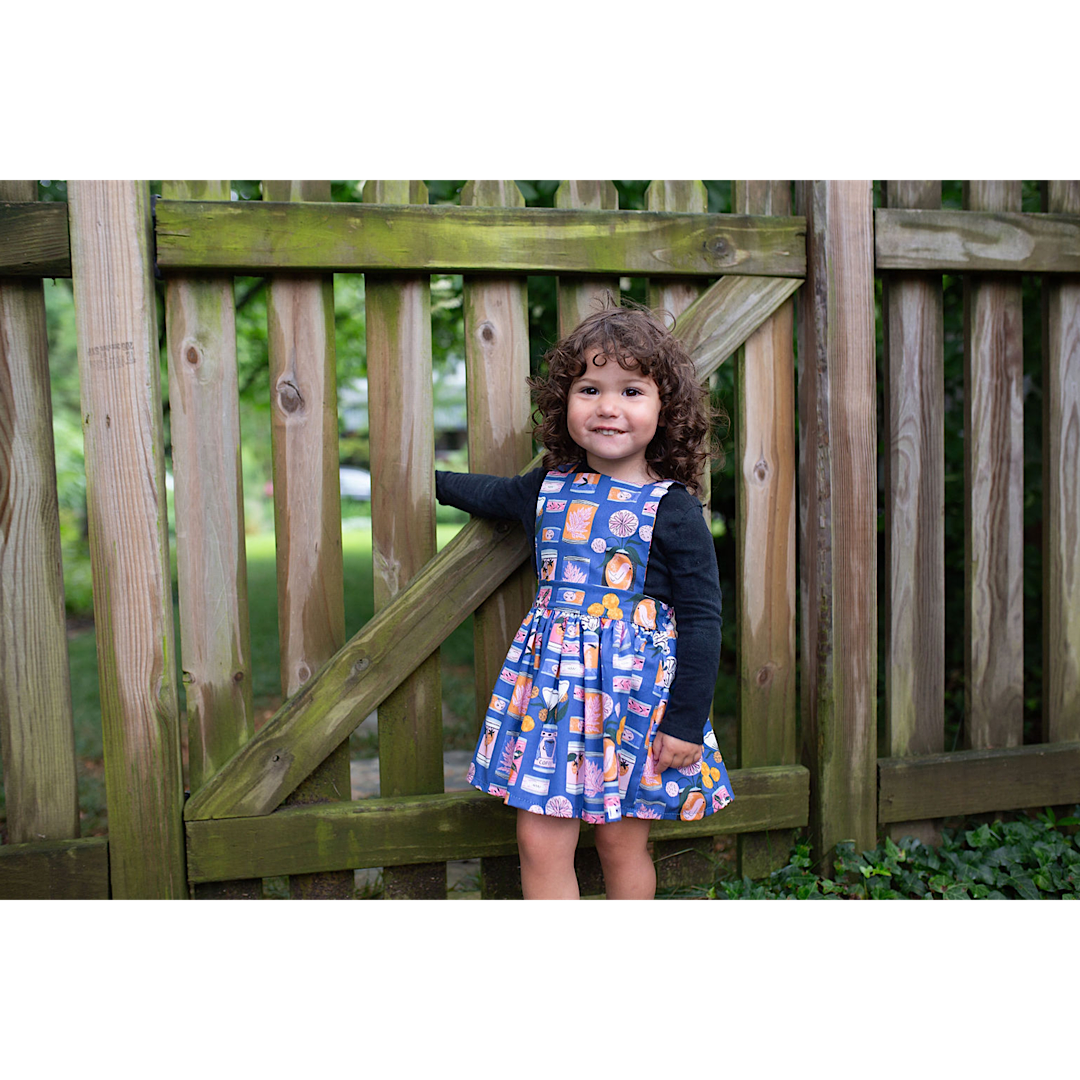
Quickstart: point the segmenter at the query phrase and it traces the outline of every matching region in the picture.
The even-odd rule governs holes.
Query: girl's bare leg
[[[527,812],[519,809],[517,813],[517,834],[521,867],[523,894],[525,899],[579,899],[580,895],[574,864],[574,858],[580,827],[580,819],[551,817]]]
[[[596,846],[603,869],[607,899],[651,899],[655,898],[656,882],[655,868],[647,848],[650,825],[649,819],[623,818],[618,821],[596,826],[595,832]]]

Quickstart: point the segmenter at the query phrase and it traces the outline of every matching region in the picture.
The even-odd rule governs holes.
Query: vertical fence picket
[[[684,840],[653,841],[653,858],[656,866],[658,888],[671,888],[697,883],[707,878],[713,850],[713,837]],[[707,192],[702,181],[666,181],[652,180],[646,190],[646,209],[661,212],[705,213],[707,209]],[[676,319],[705,289],[698,279],[661,278],[648,280],[647,289],[647,304],[654,310],[665,310]],[[706,523],[711,520],[711,470],[706,469],[702,478],[702,488],[698,496],[703,503]]]
[[[272,412],[273,474],[282,690],[287,697],[294,695],[345,642],[333,291],[333,275],[274,275],[268,289],[268,339]],[[289,796],[288,805],[350,800],[349,748],[347,739]],[[293,898],[349,898],[354,892],[351,870],[292,876],[289,890]],[[263,181],[265,201],[330,201],[329,181]]]
[[[529,341],[526,279],[522,276],[507,277],[466,275],[463,282],[464,331],[467,375],[469,468],[472,472],[511,475],[526,465],[532,456],[530,396],[526,382],[529,372]],[[510,642],[535,594],[535,571],[527,563],[474,612],[475,671],[477,715],[481,722]],[[481,894],[486,898],[507,898],[521,895],[519,859],[515,856],[485,858],[481,862]],[[525,199],[513,181],[470,181],[461,192],[461,206],[525,206]]]
[[[180,644],[187,711],[189,788],[194,792],[254,734],[239,416],[233,279],[230,275],[168,278],[165,305],[180,618]],[[164,199],[230,200],[228,181],[164,181],[162,191]],[[261,893],[260,879],[195,886],[194,896],[201,899],[256,899]]]
[[[739,768],[796,763],[795,624],[797,605],[795,562],[795,433],[794,304],[790,299],[738,350],[735,407],[737,596],[736,600],[739,721]],[[738,841],[739,874],[757,878],[786,863],[794,833],[790,831],[740,834]],[[733,213],[791,215],[791,187],[787,181],[737,181],[733,183]]]
[[[1023,744],[1023,388],[1021,283],[1013,276],[968,274],[964,283],[965,362],[964,367],[965,430],[965,746],[970,749],[1004,748]],[[988,211],[1020,211],[1021,181],[969,181],[964,184],[965,209]]]
[[[943,290],[940,273],[886,272],[883,282],[885,423],[885,557],[889,573],[885,605],[885,696],[887,755],[901,757],[941,753],[944,749],[945,586],[944,581],[944,361]],[[941,181],[888,181],[885,187],[886,207],[933,210],[941,207]],[[928,821],[895,823],[888,828],[895,839],[914,834],[930,844],[941,840],[935,823]]]
[[[110,881],[113,898],[179,898],[187,896],[182,819],[183,803],[171,581],[168,550],[157,315],[153,278],[152,231],[149,185],[145,182],[71,181],[68,188],[72,264],[86,462],[88,510],[108,808]]]
[[[13,844],[78,838],[79,826],[74,738],[66,632],[44,296],[40,279],[0,278],[0,726],[7,821],[7,842]],[[36,181],[0,181],[0,201],[36,201]]]
[[[802,742],[811,772],[811,829],[813,849],[826,868],[837,841],[854,840],[858,849],[874,847],[876,836],[876,409],[872,202],[869,182],[799,181],[796,186],[797,212],[807,218],[807,282],[799,294],[799,428],[802,702]]]
[[[435,554],[434,477],[434,424],[431,361],[430,282],[427,276],[367,274],[365,282],[372,488],[372,513],[375,608],[384,607]],[[379,708],[380,791],[383,796],[438,793],[444,791],[439,655],[437,650]],[[446,863],[434,863],[384,869],[384,889],[389,898],[446,899]],[[363,202],[404,204],[427,201],[426,185],[418,181],[367,181],[363,191]]]
[[[1080,741],[1080,282],[1073,276],[1044,278],[1043,415],[1043,644],[1044,674],[1042,739],[1047,742]],[[1080,181],[1049,181],[1044,209],[1051,213],[1080,215]]]
[[[560,338],[572,331],[584,318],[598,310],[599,305],[609,293],[617,301],[619,297],[619,277],[595,275],[558,275],[558,333]],[[561,183],[555,194],[555,206],[559,209],[600,210],[618,210],[618,192],[611,181],[578,181],[568,180]]]

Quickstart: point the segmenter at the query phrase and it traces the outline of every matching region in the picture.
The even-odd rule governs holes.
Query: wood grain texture
[[[375,610],[385,607],[415,576],[436,552],[434,500],[434,429],[429,276],[366,275],[365,282],[372,491],[372,539]],[[428,794],[443,791],[441,684],[438,651],[434,651],[407,680],[379,706],[380,790],[388,796]],[[444,863],[402,871],[386,870],[383,887],[390,898],[446,898],[446,872]],[[365,203],[427,203],[427,191],[422,182],[367,181],[363,193]]]
[[[965,514],[965,705],[964,746],[970,749],[1020,746],[1023,738],[1023,379],[1021,283],[1016,279],[968,274],[964,280]],[[972,209],[997,212],[1020,208],[1021,182],[973,181],[965,184],[965,204]]]
[[[0,201],[0,276],[49,277],[71,277],[71,264],[68,233],[68,206],[63,203],[36,203],[36,181],[0,181],[9,191]]]
[[[795,438],[794,301],[790,299],[746,340],[736,357],[736,398],[734,405],[736,472],[736,581],[735,614],[737,633],[739,744],[739,767],[788,764],[796,762],[796,665],[795,626],[797,617],[795,480],[797,468]],[[765,833],[739,836],[739,873],[756,879],[785,864],[793,837]],[[738,214],[791,213],[791,183],[780,181],[734,181],[733,208]]]
[[[473,520],[383,609],[326,664],[225,767],[192,796],[185,810],[185,819],[269,814],[329,750],[341,744],[353,729],[426,659],[464,618],[531,555],[531,544],[510,523]],[[682,340],[694,358],[700,378],[707,376],[802,283],[783,280],[748,298],[728,277],[707,290],[686,313],[688,327]],[[536,457],[525,470],[540,463]]]
[[[918,817],[944,817],[1075,804],[1080,798],[1080,746],[1076,742],[1025,746],[999,750],[968,750],[914,758],[881,759],[878,763],[880,786],[879,819],[882,823],[901,822]]]
[[[803,754],[816,778],[811,807],[813,849],[827,862],[837,841],[853,839],[858,847],[874,847],[876,832],[876,428],[874,311],[871,188],[867,182],[800,181],[796,184],[798,207],[807,217],[807,288],[800,296],[799,392]]]
[[[584,275],[560,274],[558,280],[558,332],[560,338],[567,336],[587,317],[609,303],[619,303],[619,275]],[[618,193],[611,181],[567,181],[561,183],[555,194],[555,207],[562,210],[614,211],[618,209]]]
[[[883,274],[885,425],[885,557],[889,575],[885,603],[885,739],[891,757],[941,753],[944,748],[945,593],[944,588],[944,366],[943,292],[940,274],[897,271]],[[888,207],[940,209],[941,181],[888,181],[884,194]],[[931,844],[941,842],[934,822],[902,822],[890,831],[895,840],[910,833]]]
[[[1053,276],[1043,279],[1044,313],[1043,376],[1043,648],[1044,670],[1042,739],[1047,742],[1080,741],[1080,279]],[[1080,181],[1049,181],[1046,207],[1050,212],[1080,215]]]
[[[533,273],[672,276],[734,274],[801,277],[804,273],[804,221],[798,218],[748,218],[735,215],[677,215],[634,211],[390,205],[386,204],[238,202],[227,205],[210,202],[160,201],[156,208],[158,261],[162,271],[213,270],[260,274],[272,269],[359,272]]]
[[[498,800],[476,791],[436,795],[359,800],[354,803],[283,809],[271,815],[190,822],[188,828],[188,867],[192,882],[208,881],[226,877],[254,877],[372,866],[394,866],[462,858],[512,856],[516,850],[515,816]],[[660,840],[689,839],[767,827],[801,827],[807,822],[810,774],[801,765],[733,771],[730,777],[740,796],[721,813],[693,822],[654,822],[651,835]],[[581,847],[593,845],[593,829],[582,829]]]
[[[76,838],[79,834],[75,754],[67,644],[44,296],[41,281],[0,277],[0,742],[9,844]],[[0,181],[0,199],[36,197],[34,181]]]
[[[0,845],[0,900],[106,900],[110,898],[108,842],[105,838],[95,837],[83,839],[57,840],[47,842]]]
[[[532,458],[530,394],[526,383],[530,367],[526,281],[523,277],[467,276],[462,281],[466,353],[469,471],[509,476],[518,473]],[[490,695],[512,639],[535,594],[536,582],[533,568],[527,564],[474,613],[476,703],[478,724],[482,722]],[[461,192],[462,205],[497,205],[524,206],[524,198],[513,181],[470,181]]]
[[[282,690],[286,697],[293,695],[344,645],[345,634],[337,414],[336,359],[332,279],[331,275],[272,276],[267,294],[279,634]],[[348,745],[334,748],[290,796],[292,803],[307,804],[350,799]],[[293,898],[349,898],[354,884],[347,874],[289,880]],[[330,197],[329,181],[264,181],[281,198]]]
[[[875,211],[875,256],[877,270],[910,270],[968,272],[1013,271],[1029,273],[1080,273],[1080,224],[1075,215],[1019,213],[1020,202],[1010,199],[1008,209],[988,206],[972,206],[970,211],[886,208]]]
[[[166,285],[166,327],[182,661],[187,708],[190,790],[195,790],[254,734],[236,352],[235,311],[231,277],[173,277]],[[164,181],[165,197],[213,196],[198,182]],[[229,184],[223,180],[212,195],[228,200]]]
[[[87,479],[87,497],[108,807],[111,890],[115,898],[186,898],[182,821],[183,800],[171,581],[168,552],[158,337],[151,248],[150,196],[147,183],[72,180],[68,185],[74,293]]]

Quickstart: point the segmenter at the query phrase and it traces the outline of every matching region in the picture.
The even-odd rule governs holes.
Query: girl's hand
[[[654,769],[658,773],[669,767],[682,768],[692,765],[700,759],[702,750],[701,745],[681,740],[658,731],[652,741],[651,753],[654,761]]]

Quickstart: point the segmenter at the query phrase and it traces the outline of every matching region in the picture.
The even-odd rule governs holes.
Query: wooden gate
[[[155,206],[144,182],[70,182],[68,206],[33,204],[33,184],[0,187],[0,584],[3,747],[9,842],[0,849],[0,896],[251,896],[265,876],[290,875],[294,896],[346,896],[354,867],[385,866],[388,896],[445,896],[445,860],[482,857],[485,896],[513,895],[514,815],[479,793],[442,793],[437,647],[475,609],[478,711],[530,593],[527,544],[505,525],[474,521],[436,556],[433,526],[429,274],[464,273],[471,468],[506,473],[529,465],[525,273],[557,274],[562,329],[623,275],[648,277],[651,301],[673,310],[703,378],[735,354],[738,588],[734,598],[741,699],[735,802],[717,818],[654,827],[659,856],[686,850],[714,831],[739,833],[741,868],[759,874],[785,854],[786,830],[809,824],[819,854],[844,838],[872,847],[879,824],[900,828],[948,815],[1080,800],[1077,432],[1080,359],[1076,182],[1049,186],[1049,213],[1023,214],[991,186],[974,185],[965,211],[930,209],[925,191],[890,184],[885,208],[874,211],[869,183],[811,182],[788,183],[735,183],[732,215],[706,214],[700,184],[652,183],[646,211],[620,211],[612,184],[564,182],[555,209],[527,209],[513,182],[470,182],[457,206],[428,206],[422,183],[368,182],[362,204],[330,203],[328,184],[265,182],[263,202],[231,203],[226,182],[167,182]],[[110,829],[108,841],[78,838],[49,431],[47,358],[38,278],[67,274],[75,281]],[[254,735],[239,455],[232,275],[268,274],[283,708]],[[1041,746],[1020,746],[1015,716],[1015,445],[1015,294],[998,272],[1047,274],[1046,416],[1048,713]],[[939,475],[936,310],[942,270],[971,278],[968,538],[969,748],[941,753]],[[331,291],[335,270],[366,274],[377,616],[344,642]],[[154,274],[165,278],[182,649],[188,718],[190,799],[183,792],[164,487]],[[874,330],[874,268],[885,278],[887,489],[886,754],[877,743],[877,439]],[[378,706],[382,798],[348,802],[347,736]],[[802,764],[795,738],[795,474],[801,518]],[[792,296],[799,294],[799,443],[796,463]]]

